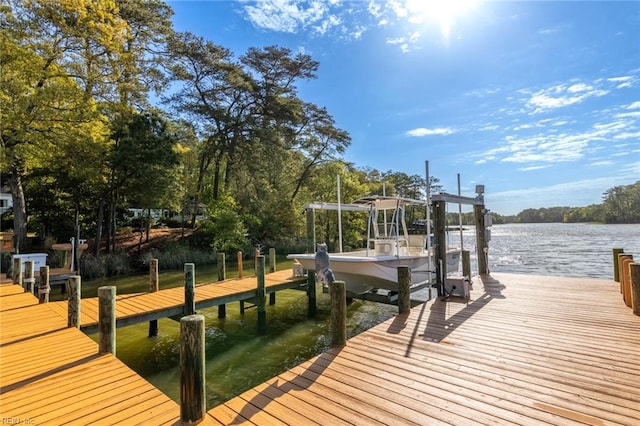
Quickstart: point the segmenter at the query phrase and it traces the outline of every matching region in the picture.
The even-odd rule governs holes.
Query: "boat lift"
[[[463,280],[471,277],[463,277],[459,280],[447,278],[447,270],[446,255],[447,251],[446,236],[447,223],[446,218],[446,203],[453,203],[469,205],[473,205],[476,234],[476,242],[478,265],[478,275],[489,274],[488,263],[488,243],[490,239],[490,228],[492,220],[484,203],[484,185],[475,185],[476,197],[470,197],[445,193],[432,194],[430,198],[434,215],[433,220],[434,224],[436,280],[439,296],[464,295],[453,291],[462,289]]]

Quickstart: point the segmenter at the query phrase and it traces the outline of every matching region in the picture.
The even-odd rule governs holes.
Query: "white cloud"
[[[348,34],[355,38],[359,37],[363,31],[357,24],[355,32],[346,27],[341,16],[345,12],[340,9],[341,1],[337,0],[314,0],[303,2],[296,0],[263,0],[244,5],[243,9],[247,18],[255,27],[280,32],[291,33],[306,30],[319,35],[327,35],[332,29],[337,28],[341,34]]]
[[[417,128],[407,131],[405,135],[413,137],[434,136],[436,135],[440,136],[444,136],[449,135],[455,133],[455,130],[450,128],[435,128],[431,129],[427,128]]]
[[[591,97],[599,97],[607,95],[610,91],[602,89],[597,89],[592,86],[582,83],[567,86],[560,84],[546,89],[540,90],[532,94],[526,104],[534,109],[533,113],[537,113],[552,109],[559,108],[579,103]]]
[[[615,115],[618,118],[640,118],[640,111],[631,111],[633,112],[619,113]]]
[[[517,169],[520,171],[531,171],[543,169],[551,167],[551,165],[536,165],[538,166],[533,166],[521,168]]]
[[[586,91],[593,90],[593,87],[585,84],[583,83],[578,83],[580,84],[575,84],[567,88],[567,91],[571,93],[577,93]]]
[[[640,101],[635,101],[626,107],[626,109],[640,109]]]
[[[599,167],[600,166],[609,166],[614,164],[614,162],[610,160],[605,160],[601,161],[596,161],[589,164],[591,166]]]

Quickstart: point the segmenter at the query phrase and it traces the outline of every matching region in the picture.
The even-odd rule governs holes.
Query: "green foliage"
[[[87,280],[112,276],[125,275],[132,273],[133,269],[130,263],[130,258],[125,252],[113,253],[103,254],[98,256],[86,255],[81,258],[80,265],[80,269],[82,277]]]
[[[247,243],[246,236],[246,231],[242,219],[238,213],[235,201],[229,196],[225,195],[221,199],[211,202],[208,208],[207,214],[208,218],[199,223],[192,239],[195,243],[196,247],[202,248],[207,247],[211,248],[217,252],[227,252],[241,250]]]
[[[154,249],[143,254],[139,262],[146,267],[142,269],[148,270],[148,264],[150,259],[158,259],[159,270],[179,270],[183,269],[185,263],[194,263],[196,266],[201,265],[208,265],[215,264],[217,260],[216,254],[208,250],[202,250],[195,248],[183,243],[173,243],[161,250]]]

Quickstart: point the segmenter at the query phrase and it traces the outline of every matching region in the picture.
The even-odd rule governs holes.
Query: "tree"
[[[110,155],[111,173],[109,180],[109,185],[115,198],[115,205],[121,196],[137,203],[140,208],[161,208],[164,197],[170,186],[170,180],[174,177],[173,170],[180,160],[176,148],[177,138],[169,132],[166,121],[160,117],[156,111],[143,114],[134,114],[130,116],[128,121],[117,127],[118,131],[111,135],[116,145]],[[147,240],[149,231],[147,224]]]
[[[117,52],[123,41],[123,30],[125,26],[115,13],[117,9],[112,1],[88,2],[54,2],[34,0],[3,5],[0,10],[1,34],[2,91],[3,105],[12,105],[3,111],[2,145],[7,153],[2,169],[7,169],[16,211],[14,222],[18,248],[23,245],[26,238],[27,213],[22,181],[36,165],[34,161],[46,162],[60,143],[84,143],[91,141],[102,143],[95,138],[101,134],[102,122],[94,98],[95,93],[105,96],[110,92],[107,88],[110,74],[103,72],[108,62],[107,52]]]

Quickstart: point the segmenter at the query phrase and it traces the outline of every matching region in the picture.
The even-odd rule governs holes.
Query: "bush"
[[[153,249],[143,254],[140,259],[141,264],[147,266],[150,259],[158,259],[158,266],[160,270],[179,270],[183,268],[185,263],[193,263],[197,265],[207,265],[216,263],[217,255],[210,250],[193,249],[183,243],[176,242],[168,245],[165,249],[161,250]]]
[[[98,256],[86,255],[81,258],[80,267],[80,271],[83,278],[87,280],[118,275],[126,275],[132,273],[132,269],[129,256],[123,252],[118,252],[116,253],[103,254]]]

